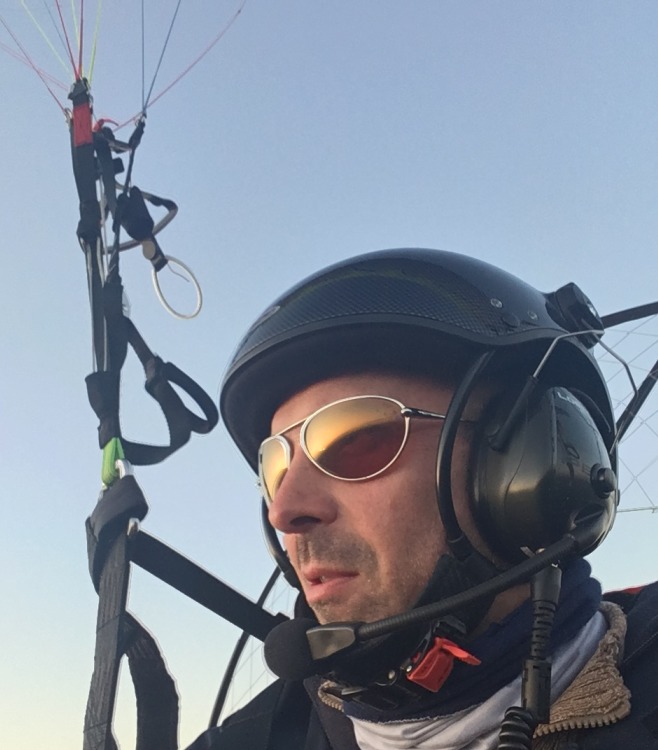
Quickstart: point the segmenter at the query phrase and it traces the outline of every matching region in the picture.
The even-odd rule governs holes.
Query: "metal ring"
[[[158,274],[154,267],[152,270],[152,280],[156,294],[160,302],[167,311],[173,316],[179,319],[187,320],[196,317],[199,313],[202,307],[203,300],[202,291],[199,283],[191,269],[183,262],[169,255],[164,255],[167,261],[179,267],[185,271],[189,280],[193,283],[196,293],[196,305],[192,313],[187,314],[179,312],[170,305],[165,298],[159,285]],[[185,276],[174,271],[184,279]]]

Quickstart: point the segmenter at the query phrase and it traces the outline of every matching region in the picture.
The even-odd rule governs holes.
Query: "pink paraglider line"
[[[56,5],[68,52],[75,80],[79,80],[81,76],[81,70],[77,70],[70,42],[69,37],[64,19],[62,13],[61,6],[59,0],[56,0]]]
[[[31,68],[39,77],[49,93],[55,101],[62,112],[66,114],[66,109],[51,88],[48,81],[57,85],[66,90],[68,88],[59,81],[39,68],[33,61],[16,36],[3,18],[0,15],[0,22],[4,27],[20,51],[20,55],[5,45],[0,43],[3,49],[24,64]]]
[[[163,89],[148,101],[148,109],[154,104],[176,85],[215,47],[239,17],[245,5],[247,0],[242,0],[240,5],[232,16],[225,25],[203,50]],[[135,114],[127,120],[121,123],[115,130],[117,131],[129,124],[134,122],[139,116],[145,113],[141,112]]]

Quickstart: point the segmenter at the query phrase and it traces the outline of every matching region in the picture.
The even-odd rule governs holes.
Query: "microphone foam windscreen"
[[[264,654],[266,663],[272,672],[283,679],[297,681],[302,680],[317,673],[318,664],[312,657],[306,634],[309,629],[317,626],[317,622],[308,618],[299,618],[286,621],[273,628],[267,636],[264,643]]]

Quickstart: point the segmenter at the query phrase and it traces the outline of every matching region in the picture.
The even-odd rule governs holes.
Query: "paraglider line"
[[[92,46],[88,78],[89,83],[91,83],[96,55],[97,43],[100,22],[102,1],[98,0],[95,25]]]
[[[78,37],[78,69],[77,76],[78,78],[82,77],[83,44],[84,22],[84,1],[80,0],[80,21]]]
[[[22,58],[15,53],[11,53],[31,68],[39,77],[44,85],[63,113],[66,113],[66,109],[59,100],[49,85],[46,79],[46,74],[37,67],[32,60],[2,16],[0,16],[0,22],[10,35],[22,54]]]
[[[8,54],[18,61],[36,71],[41,78],[50,81],[50,83],[56,86],[66,92],[68,92],[69,87],[61,81],[42,69],[37,67],[31,63],[31,61],[21,54],[4,43],[0,41],[0,48],[2,49]]]
[[[142,95],[141,99],[142,103],[142,113],[145,113],[145,19],[144,0],[142,0],[141,5],[141,75]]]
[[[235,22],[238,18],[246,4],[246,0],[242,0],[241,4],[234,14],[227,23],[201,53],[174,79],[161,91],[149,101],[148,107],[152,105],[156,102],[183,78],[211,51],[222,38]]]
[[[145,112],[148,106],[151,95],[165,54],[181,4],[182,0],[178,0],[174,13],[171,20],[170,24],[160,55],[153,77],[146,100],[143,101],[143,112]],[[142,48],[144,48],[144,44],[142,44]]]
[[[46,2],[46,0],[42,0],[42,3],[47,13],[61,44],[62,48],[65,48],[65,43],[59,27],[53,15],[50,7]],[[42,31],[34,18],[34,23],[40,31],[46,42],[51,48],[56,57],[68,74],[68,68],[58,53],[54,48],[43,30]],[[23,0],[23,5],[26,11],[29,12]]]
[[[67,65],[53,45],[51,41],[28,6],[25,0],[21,0],[21,4],[25,12],[55,57],[66,72],[68,74],[69,73]],[[60,36],[60,42],[61,40],[61,34]],[[62,44],[64,46],[63,41]]]
[[[67,50],[75,78],[78,80],[80,76],[77,70],[67,31],[61,8],[60,0],[55,0],[60,22],[66,45]]]

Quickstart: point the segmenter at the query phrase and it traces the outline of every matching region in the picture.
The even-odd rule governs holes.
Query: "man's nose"
[[[313,465],[297,443],[294,447],[291,463],[276,493],[268,513],[270,522],[277,530],[288,534],[305,532],[315,525],[332,523],[336,518],[338,509],[337,502],[331,490],[334,483],[339,481],[328,476]]]

